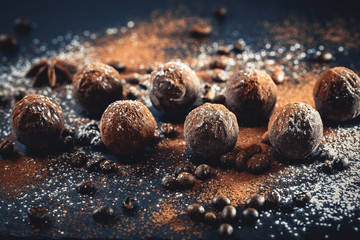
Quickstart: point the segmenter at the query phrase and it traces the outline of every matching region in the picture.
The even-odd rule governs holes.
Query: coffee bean
[[[232,236],[234,231],[233,227],[229,224],[228,223],[224,223],[220,225],[218,231],[219,235],[224,238],[228,238]]]
[[[281,199],[281,195],[275,190],[272,191],[267,193],[265,198],[265,202],[266,206],[271,207],[277,206],[280,203]]]
[[[328,63],[332,61],[333,55],[329,52],[325,51],[321,51],[323,52],[317,52],[317,53],[315,57],[315,61],[322,63]]]
[[[227,8],[223,6],[220,6],[216,7],[216,8],[214,12],[216,18],[220,20],[224,19],[226,16],[227,12]]]
[[[212,176],[214,171],[213,170],[209,165],[206,164],[202,164],[198,166],[195,170],[195,175],[198,179],[202,179],[203,180],[208,178]]]
[[[247,168],[247,163],[250,158],[255,154],[263,152],[262,151],[262,149],[260,145],[258,144],[253,144],[241,151],[236,155],[235,162],[236,169],[241,171]]]
[[[324,173],[329,174],[333,171],[332,161],[331,163],[329,160],[325,160],[323,164],[322,162],[321,168]]]
[[[115,69],[120,73],[121,73],[125,72],[126,68],[126,66],[123,62],[117,61],[113,60],[115,61],[111,61],[107,63],[107,64]]]
[[[108,160],[106,160],[100,163],[100,171],[105,174],[115,173],[116,172],[118,168],[117,164],[112,161]]]
[[[212,225],[217,225],[219,221],[219,220],[215,212],[207,212],[206,214],[205,212],[204,219],[204,220],[207,224]]]
[[[225,206],[229,206],[231,203],[231,202],[227,197],[217,196],[212,199],[212,207],[213,205],[214,209],[222,211]]]
[[[31,23],[29,19],[22,17],[20,17],[15,19],[14,24],[15,31],[22,34],[26,34],[30,32],[31,28]]]
[[[163,123],[160,125],[160,129],[166,137],[171,137],[173,136],[175,132],[175,128],[173,124],[169,123]]]
[[[176,178],[170,175],[166,175],[168,176],[164,176],[161,181],[162,188],[169,190],[173,190],[177,188],[177,182]]]
[[[257,210],[253,208],[247,208],[243,210],[242,214],[242,218],[245,223],[253,223],[259,216],[259,214]]]
[[[306,204],[307,203],[311,200],[311,194],[308,192],[301,192],[303,193],[294,194],[292,198],[293,201],[296,206],[300,207],[304,207]]]
[[[340,171],[342,171],[348,168],[349,166],[349,161],[345,158],[338,158],[334,160],[332,164],[333,169]]]
[[[212,28],[209,24],[205,23],[201,23],[199,24],[195,24],[190,27],[190,35],[191,35],[196,38],[202,38],[207,37],[211,34],[212,30]]]
[[[129,213],[134,213],[134,212],[136,208],[136,206],[135,199],[134,199],[129,196],[127,196],[123,202],[123,203],[122,207]]]
[[[237,212],[235,207],[230,205],[231,206],[225,206],[221,212],[220,214],[220,218],[222,222],[227,222],[227,223],[231,222],[235,220],[237,215]]]
[[[192,204],[187,207],[187,212],[190,217],[191,218],[195,220],[200,220],[204,217],[205,211],[204,207],[202,205],[198,204]]]
[[[194,176],[192,174],[185,172],[183,172],[178,175],[176,180],[177,180],[178,185],[180,188],[187,189],[192,188],[195,184],[196,180]]]
[[[245,203],[245,207],[248,208],[254,208],[258,210],[260,210],[264,207],[265,203],[265,197],[261,195],[255,195],[248,198]]]
[[[226,46],[219,46],[217,49],[216,53],[218,54],[216,55],[229,55],[230,53],[230,48]]]
[[[92,212],[92,215],[95,221],[99,223],[110,223],[114,221],[116,217],[116,216],[113,209],[110,207],[106,206],[102,206],[96,209]]]
[[[220,158],[220,162],[221,166],[230,168],[231,167],[235,165],[236,153],[234,152],[230,152],[223,154]]]
[[[265,152],[263,153],[255,154],[247,161],[246,166],[247,171],[254,174],[261,174],[268,170],[271,164],[271,158],[269,154],[270,153]]]
[[[83,181],[79,183],[78,183],[75,188],[77,191],[79,193],[83,195],[92,195],[96,193],[97,189],[94,184],[90,181]]]
[[[86,163],[86,169],[91,172],[99,172],[100,170],[100,163],[106,160],[101,156],[97,156],[95,157],[94,157]]]
[[[7,138],[0,142],[0,155],[4,157],[5,158],[12,156],[14,153],[14,142]]]
[[[236,53],[241,53],[245,50],[246,46],[246,44],[244,40],[240,39],[233,42],[233,51]]]
[[[3,52],[8,52],[8,53],[16,51],[18,46],[17,45],[17,41],[12,35],[6,34],[0,34],[0,50],[5,51]]]
[[[85,153],[84,152],[80,152],[78,153],[74,156],[73,157],[71,160],[71,164],[73,167],[80,168],[85,166],[87,162],[87,158]]]
[[[33,208],[29,208],[27,214],[28,212],[28,216],[30,219],[32,224],[36,225],[40,225],[42,226],[51,224],[51,218],[49,214],[47,213],[47,209],[43,207],[31,207]]]
[[[195,169],[194,166],[190,165],[180,165],[176,167],[174,171],[175,176],[177,176],[182,172],[193,173]]]

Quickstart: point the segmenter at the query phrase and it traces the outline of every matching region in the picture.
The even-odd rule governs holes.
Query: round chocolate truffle
[[[200,92],[200,81],[194,71],[184,64],[177,62],[170,62],[160,66],[151,74],[151,85],[150,98],[152,103],[156,109],[167,114],[184,113],[196,100]]]
[[[100,122],[100,132],[104,145],[110,150],[115,153],[125,155],[132,154],[146,146],[153,138],[156,126],[156,122],[153,116],[147,107],[142,103],[138,101],[126,100],[120,100],[122,101],[117,101],[109,105],[102,115]]]
[[[239,129],[236,116],[221,104],[216,104],[206,103],[198,107],[190,112],[187,116],[184,125],[184,134],[186,143],[194,153],[201,157],[217,157],[232,150],[236,143],[238,137]]]
[[[13,132],[18,141],[29,147],[41,148],[47,146],[48,146],[58,140],[64,129],[64,114],[59,104],[53,99],[42,95],[35,94],[26,96],[15,104],[11,114],[11,124]]]
[[[277,98],[277,88],[270,76],[263,71],[257,70],[244,70],[235,72],[232,78],[227,82],[225,95],[226,99],[226,105],[230,111],[234,112],[239,122],[246,123],[261,123],[267,120],[273,111]]]
[[[313,94],[316,107],[323,118],[336,122],[341,122],[350,120],[360,115],[360,79],[358,75],[349,69],[342,67],[334,67],[336,68],[329,69],[324,72],[317,81],[314,87]]]
[[[277,111],[271,116],[268,127],[269,131],[269,140],[274,149],[283,156],[289,159],[303,159],[315,151],[322,139],[323,135],[323,124],[319,113],[314,108],[307,104],[298,102],[292,102]]]
[[[123,92],[123,88],[121,83],[121,79],[119,73],[112,67],[108,65],[100,63],[94,62],[96,63],[91,63],[84,66],[80,69],[78,71],[73,78],[74,96],[78,104],[86,111],[90,113],[101,113],[105,110],[107,106],[113,102],[122,98]]]

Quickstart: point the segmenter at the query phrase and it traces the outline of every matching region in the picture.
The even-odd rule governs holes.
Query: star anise
[[[55,87],[57,83],[61,83],[65,82],[72,83],[73,74],[77,71],[77,65],[69,61],[63,60],[58,59],[53,57],[49,59],[42,59],[37,63],[32,66],[28,71],[25,76],[28,77],[33,77],[33,86],[36,87],[46,84],[48,84],[52,87]]]

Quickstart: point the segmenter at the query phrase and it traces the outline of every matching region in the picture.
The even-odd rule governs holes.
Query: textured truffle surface
[[[44,147],[56,141],[64,130],[64,114],[59,104],[54,99],[38,94],[35,94],[26,96],[15,104],[11,114],[11,122],[12,130],[18,141],[30,147],[34,147],[39,148]]]
[[[117,101],[109,105],[103,114],[100,121],[100,132],[104,145],[110,150],[115,153],[125,155],[134,153],[138,150],[141,150],[153,139],[156,126],[156,122],[153,116],[147,107],[142,103],[138,101],[122,100],[124,101]]]
[[[226,91],[225,95],[226,99],[226,105],[230,111],[234,112],[239,122],[246,123],[261,123],[267,120],[273,111],[277,98],[277,87],[269,75],[263,71],[257,70],[244,70],[235,72],[226,85]]]
[[[324,72],[317,81],[314,87],[313,92],[316,107],[323,118],[337,122],[341,122],[353,119],[360,115],[360,79],[358,75],[349,69],[342,67],[334,67],[336,68],[329,69]]]
[[[123,92],[123,88],[121,83],[121,79],[119,73],[112,67],[108,65],[100,63],[94,62],[96,63],[91,63],[84,66],[75,74],[73,81],[74,92],[74,96],[78,104],[86,111],[90,113],[101,113],[105,110],[107,106],[113,102],[122,98]]]
[[[271,116],[268,127],[269,131],[269,139],[271,144],[277,152],[286,158],[291,159],[303,159],[315,151],[322,139],[323,135],[323,124],[319,113],[314,108],[307,104],[298,102],[292,102],[277,111]]]
[[[200,81],[194,71],[184,64],[176,62],[170,62],[160,66],[151,74],[151,85],[150,98],[153,105],[156,109],[162,112],[172,114],[185,112],[196,100],[200,91]]]
[[[186,143],[194,153],[201,157],[217,157],[224,153],[231,151],[234,147],[236,143],[239,131],[239,129],[236,116],[221,104],[215,104],[207,103],[198,107],[190,112],[186,118],[184,125],[184,134]]]

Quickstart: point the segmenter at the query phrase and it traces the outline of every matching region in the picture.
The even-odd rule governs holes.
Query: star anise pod
[[[33,77],[33,86],[36,87],[46,84],[48,84],[52,87],[55,87],[57,83],[61,83],[65,82],[72,83],[73,74],[77,71],[77,65],[69,61],[63,60],[58,59],[53,57],[49,59],[42,59],[37,63],[32,66],[28,71],[25,76],[28,77]]]

